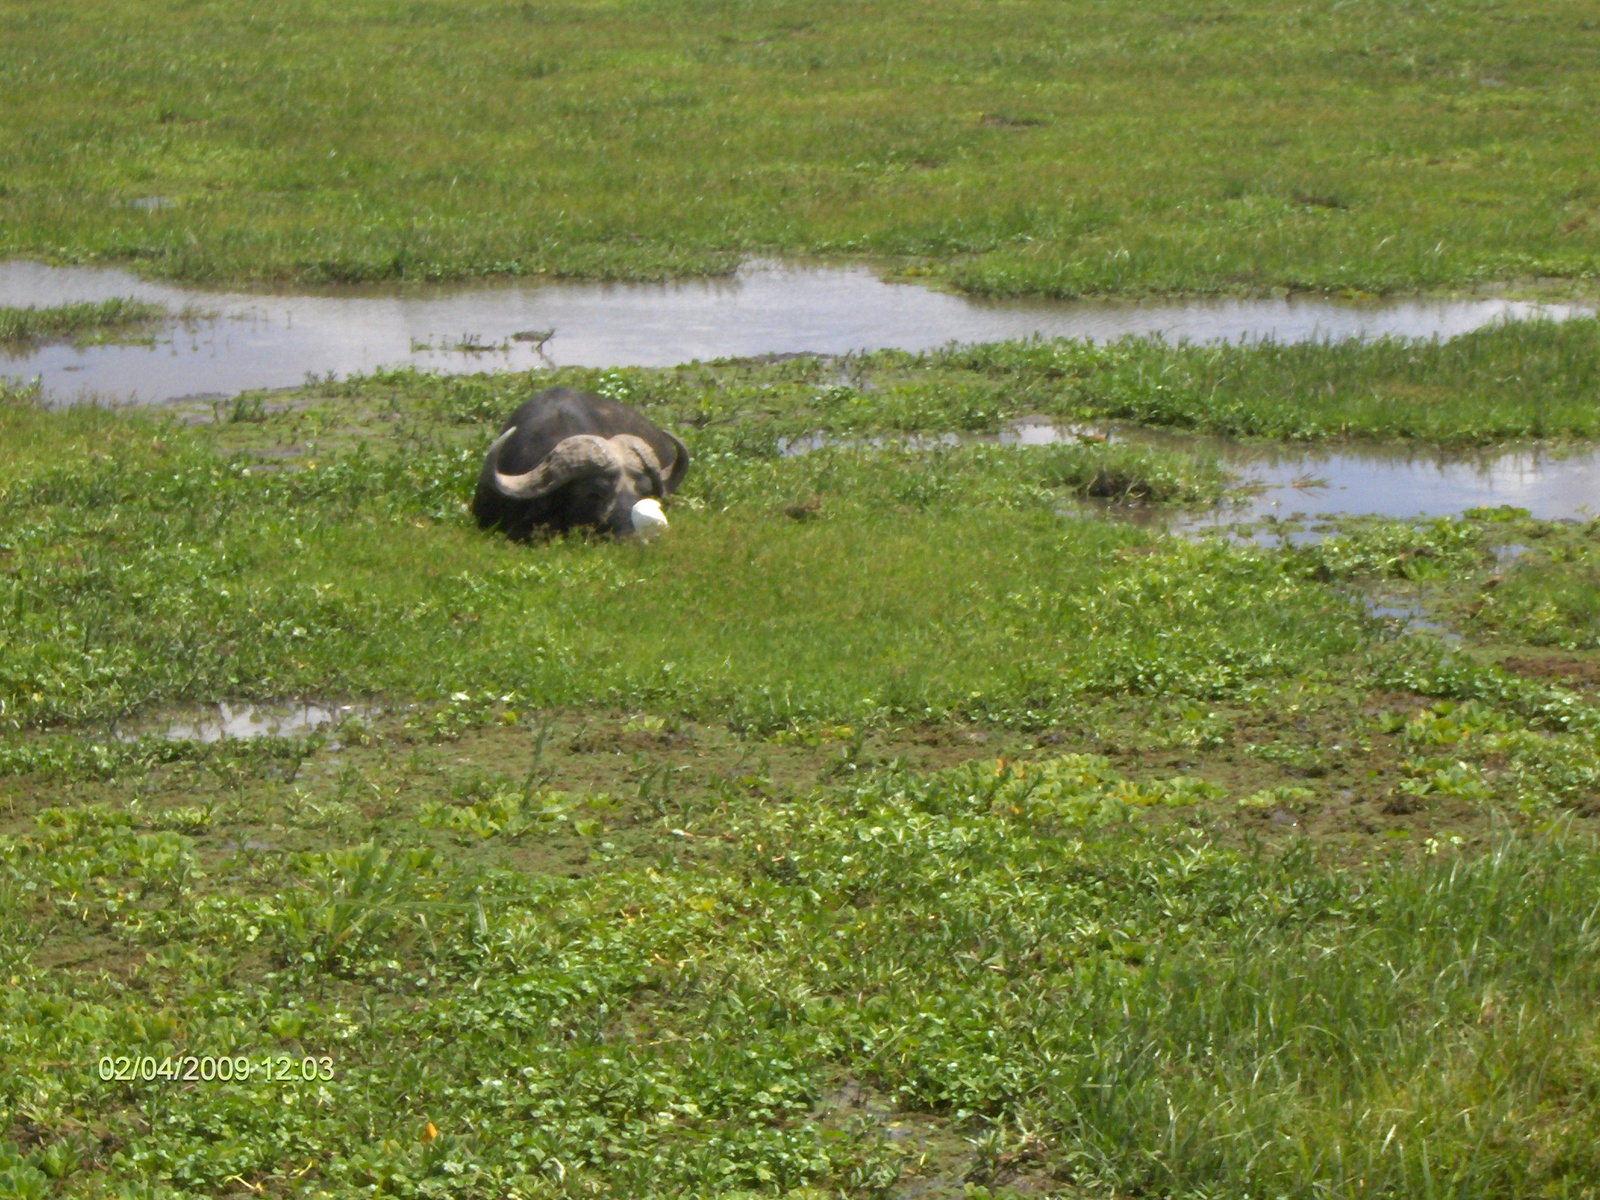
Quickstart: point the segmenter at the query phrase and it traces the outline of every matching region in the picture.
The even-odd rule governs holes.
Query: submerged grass
[[[0,73],[0,254],[130,263],[150,272],[192,279],[338,281],[535,273],[640,278],[725,270],[751,252],[876,256],[976,293],[1061,295],[1314,289],[1383,292],[1538,279],[1593,280],[1600,222],[1589,135],[1600,29],[1570,3],[1399,5],[1290,0],[1126,6],[1032,0],[1003,5],[871,3],[551,4],[504,0],[470,6],[300,0],[268,10],[221,0],[178,7],[128,0],[79,11],[9,0],[0,9],[8,58]]]

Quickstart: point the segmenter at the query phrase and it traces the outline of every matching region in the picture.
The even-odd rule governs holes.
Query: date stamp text
[[[103,1081],[193,1083],[264,1081],[268,1083],[302,1083],[331,1081],[335,1076],[335,1065],[331,1056],[242,1055],[182,1055],[158,1057],[147,1055],[105,1055],[98,1060],[98,1074]]]

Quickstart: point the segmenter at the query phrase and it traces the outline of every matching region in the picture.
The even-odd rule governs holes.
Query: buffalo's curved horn
[[[623,465],[619,451],[609,440],[593,435],[581,434],[562,439],[540,464],[530,471],[519,475],[507,475],[495,469],[493,476],[496,489],[506,496],[515,499],[537,499],[577,479],[591,475],[619,470]],[[497,454],[499,446],[514,432],[514,428],[499,436],[489,451]]]
[[[625,461],[631,458],[652,482],[655,496],[664,498],[663,481],[660,462],[654,450],[646,440],[633,435],[623,434],[607,439],[619,452]]]
[[[675,449],[675,457],[665,483],[665,494],[670,494],[676,489],[688,471],[690,456],[687,446],[677,437],[671,433],[663,430],[664,435],[672,442]]]

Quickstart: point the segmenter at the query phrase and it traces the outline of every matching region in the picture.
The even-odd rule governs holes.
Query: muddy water
[[[1588,309],[1497,300],[1413,301],[1376,305],[1281,299],[1139,304],[984,301],[881,280],[865,267],[818,267],[753,263],[727,279],[652,285],[517,282],[443,287],[353,288],[295,294],[221,293],[148,282],[122,272],[0,262],[0,306],[44,305],[127,296],[208,312],[211,317],[164,333],[152,345],[79,348],[51,344],[8,359],[0,351],[0,374],[39,378],[57,401],[84,399],[152,403],[183,398],[225,398],[247,389],[297,386],[309,374],[342,376],[395,365],[450,372],[529,368],[544,365],[661,366],[719,357],[807,351],[830,354],[877,348],[928,349],[950,341],[977,342],[1041,335],[1107,340],[1130,334],[1202,341],[1272,338],[1282,341],[1386,335],[1451,337],[1497,320],[1545,314],[1557,319]],[[547,342],[525,339],[551,331]]]

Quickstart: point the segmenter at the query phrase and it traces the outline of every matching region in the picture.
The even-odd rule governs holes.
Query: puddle
[[[330,723],[375,712],[370,706],[352,705],[325,706],[316,704],[256,706],[221,704],[189,719],[177,720],[153,732],[169,740],[189,740],[210,743],[225,739],[241,739],[302,736]],[[128,734],[129,738],[140,735]]]
[[[1503,571],[1512,566],[1525,554],[1531,549],[1527,545],[1519,543],[1510,543],[1493,547],[1492,552],[1495,558],[1497,568]]]
[[[1074,441],[1111,441],[1111,433],[1103,427],[1087,425],[1059,425],[1045,421],[1025,419],[1010,426],[1001,432],[996,440],[1002,445],[1042,446]]]
[[[1362,602],[1369,615],[1395,624],[1401,632],[1409,634],[1427,634],[1438,638],[1447,645],[1453,646],[1461,644],[1461,635],[1451,630],[1446,626],[1427,617],[1425,608],[1418,604],[1370,596],[1362,596]]]
[[[1508,505],[1525,509],[1539,519],[1585,521],[1600,514],[1600,448],[1592,447],[1562,451],[1533,446],[1497,451],[1441,451],[1377,444],[1331,448],[1246,444],[1223,439],[1111,427],[1102,431],[1110,440],[1154,445],[1190,453],[1215,455],[1227,470],[1255,491],[1185,523],[1222,525],[1340,515],[1404,518],[1454,516],[1472,508]],[[1010,435],[1021,445],[1076,440],[1085,429],[1022,423]],[[1292,533],[1291,539],[1318,540],[1315,529]]]
[[[1470,508],[1507,505],[1525,509],[1540,519],[1583,521],[1600,514],[1600,448],[1560,453],[1534,447],[1493,453],[1422,452],[1382,446],[1336,449],[1292,449],[1249,447],[1208,439],[1161,439],[1197,451],[1214,453],[1242,482],[1257,484],[1257,492],[1207,513],[1204,522],[1222,524],[1325,515],[1365,515],[1398,518],[1454,516]]]
[[[140,403],[230,397],[242,390],[299,386],[308,374],[342,376],[394,365],[457,373],[548,365],[663,366],[718,357],[891,348],[920,351],[952,342],[983,342],[1040,335],[1104,341],[1131,334],[1204,341],[1262,338],[1290,341],[1393,335],[1448,338],[1499,320],[1545,315],[1558,320],[1593,308],[1487,299],[1359,304],[1322,300],[1269,299],[1146,303],[986,301],[878,279],[866,266],[826,267],[752,262],[729,278],[662,284],[619,284],[521,281],[442,286],[354,287],[296,294],[211,292],[142,280],[125,272],[0,261],[0,306],[46,305],[128,296],[216,314],[146,346],[44,346],[0,361],[0,374],[40,378],[47,393],[60,402],[87,398]]]

